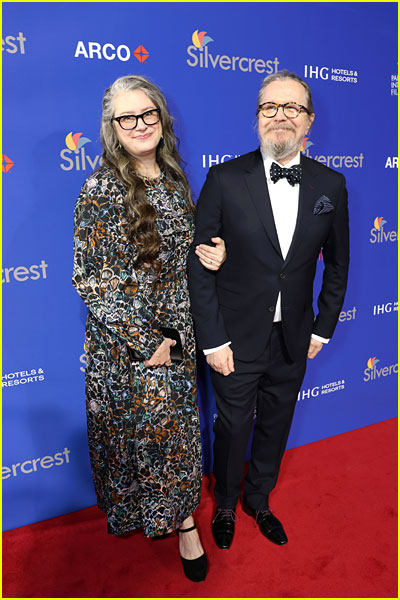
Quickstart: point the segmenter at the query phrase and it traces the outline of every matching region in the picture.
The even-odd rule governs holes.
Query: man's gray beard
[[[265,154],[278,161],[284,159],[293,157],[297,154],[300,149],[302,141],[298,142],[292,141],[278,142],[276,143],[269,140],[261,141],[261,147]]]

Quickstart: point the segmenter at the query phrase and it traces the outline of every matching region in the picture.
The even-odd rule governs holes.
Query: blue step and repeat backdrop
[[[310,365],[300,393],[288,447],[295,447],[396,416],[396,354],[397,156],[397,5],[392,3],[106,3],[13,3],[3,4],[4,117],[3,122],[4,257],[3,281],[5,352],[3,366],[3,454],[4,528],[11,529],[95,504],[88,455],[84,403],[84,326],[87,311],[71,284],[73,223],[73,208],[83,181],[100,162],[99,126],[103,91],[119,76],[132,73],[147,75],[163,89],[168,101],[195,198],[199,193],[209,167],[255,149],[258,144],[254,128],[257,91],[264,76],[284,67],[300,74],[313,89],[316,120],[302,152],[343,173],[348,183],[351,225],[351,264],[349,289],[333,340]],[[199,394],[205,472],[210,471],[215,407],[208,374],[202,359],[199,363]],[[316,287],[321,281],[323,262],[318,265]]]

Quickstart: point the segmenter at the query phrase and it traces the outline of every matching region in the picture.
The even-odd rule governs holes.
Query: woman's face
[[[123,130],[117,121],[113,121],[116,134],[120,143],[129,154],[140,162],[146,159],[155,158],[157,147],[162,135],[162,127],[160,119],[156,124],[148,125],[140,118],[138,120],[135,128],[130,130]],[[152,100],[148,97],[146,93],[140,90],[128,91],[119,93],[114,99],[114,117],[119,117],[129,115],[141,115],[146,112],[156,108]],[[144,118],[149,121],[155,120],[154,113],[149,118]]]

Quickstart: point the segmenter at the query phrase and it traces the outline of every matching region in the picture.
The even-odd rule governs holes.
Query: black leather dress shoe
[[[229,549],[233,540],[235,525],[235,520],[236,516],[234,511],[229,509],[217,508],[217,509],[212,522],[212,531],[215,543],[221,549]]]
[[[242,506],[245,513],[255,518],[256,524],[258,525],[261,532],[264,536],[272,542],[278,545],[283,545],[287,543],[288,539],[281,523],[272,513],[269,509],[259,511],[255,511],[243,501]]]

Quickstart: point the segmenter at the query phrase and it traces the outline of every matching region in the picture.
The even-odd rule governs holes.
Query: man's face
[[[281,106],[276,115],[271,118],[264,117],[260,111],[258,115],[258,132],[261,145],[266,153],[283,164],[287,163],[296,155],[300,148],[304,137],[306,133],[309,129],[314,119],[314,114],[310,115],[305,112],[301,112],[298,117],[293,119],[287,118],[284,114]],[[293,102],[307,107],[306,96],[306,92],[303,86],[296,81],[288,79],[286,80],[279,80],[271,82],[264,90],[262,95],[260,105],[269,102],[280,104]]]

